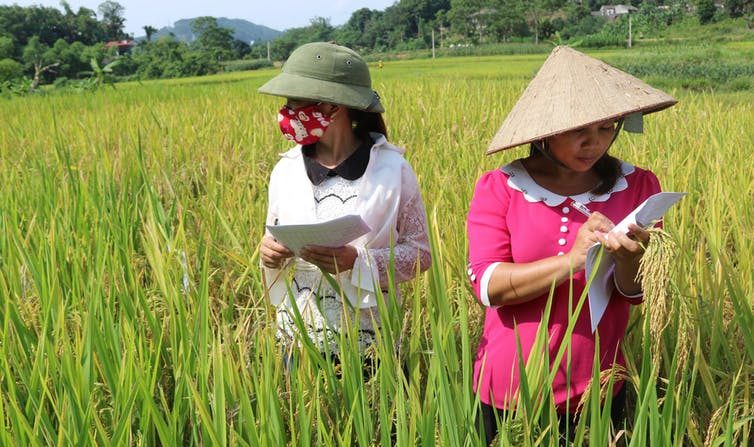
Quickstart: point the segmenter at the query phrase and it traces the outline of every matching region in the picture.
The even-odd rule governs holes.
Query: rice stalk
[[[650,242],[646,245],[644,254],[641,259],[637,278],[641,283],[644,294],[645,304],[643,308],[649,319],[652,344],[652,362],[655,366],[659,365],[664,330],[669,324],[668,314],[673,262],[677,255],[677,246],[670,235],[660,228],[650,228]],[[681,354],[684,359],[688,354],[688,349],[682,349]]]

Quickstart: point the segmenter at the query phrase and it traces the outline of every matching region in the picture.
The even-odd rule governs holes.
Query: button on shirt
[[[522,191],[535,189],[536,185],[515,183],[527,175],[522,171],[513,177],[505,172],[505,168],[485,173],[478,181],[470,206],[467,221],[469,247],[470,275],[476,275],[477,281],[470,281],[476,295],[483,304],[482,293],[486,293],[483,275],[489,267],[497,263],[528,263],[563,254],[571,249],[579,228],[588,218],[567,206],[566,197],[557,197],[549,191],[541,201],[532,198],[540,195],[527,195]],[[526,303],[499,307],[487,307],[484,329],[475,360],[474,387],[483,402],[499,408],[507,408],[519,383],[517,345],[526,353],[532,349],[548,298],[547,293]],[[575,325],[570,356],[574,359],[569,373],[565,361],[560,364],[552,385],[555,404],[563,411],[568,401],[574,410],[592,375],[592,367],[596,343],[592,333],[588,306],[584,306]],[[649,171],[636,168],[625,175],[626,187],[588,205],[592,211],[599,211],[616,223],[648,197],[660,190],[658,179]],[[625,363],[619,348],[628,317],[630,299],[615,291],[598,328],[601,367],[606,370],[615,358],[619,365]],[[562,341],[569,322],[569,302],[577,302],[587,284],[583,269],[574,273],[573,277],[555,288],[549,322],[550,356],[552,361]]]

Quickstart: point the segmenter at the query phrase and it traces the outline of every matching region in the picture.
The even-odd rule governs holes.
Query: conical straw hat
[[[616,119],[637,113],[646,114],[664,109],[676,103],[676,99],[636,78],[605,63],[565,46],[559,46],[554,49],[504,121],[487,149],[488,154],[535,141],[557,134],[610,119]]]

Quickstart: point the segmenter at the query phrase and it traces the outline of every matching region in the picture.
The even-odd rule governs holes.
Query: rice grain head
[[[669,234],[660,228],[650,228],[650,242],[646,245],[644,254],[641,259],[637,279],[641,282],[644,293],[644,304],[643,309],[648,315],[650,323],[650,333],[653,341],[652,348],[652,359],[654,366],[658,365],[662,348],[662,334],[669,323],[668,316],[668,308],[671,272],[671,263],[676,256],[677,246]]]

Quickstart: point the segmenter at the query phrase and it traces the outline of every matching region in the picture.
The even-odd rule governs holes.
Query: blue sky
[[[201,16],[211,16],[243,19],[281,31],[289,28],[306,26],[312,18],[319,16],[329,18],[332,25],[341,25],[349,19],[353,11],[365,7],[372,9],[383,10],[397,0],[252,0],[248,1],[230,0],[121,0],[117,2],[125,7],[126,32],[139,36],[143,34],[142,26],[149,25],[159,28],[172,25],[176,20]],[[17,4],[23,6],[29,6],[33,4],[55,7],[61,9],[59,0],[0,0],[0,5]],[[68,2],[74,11],[82,6],[95,10],[103,0],[69,0]]]

